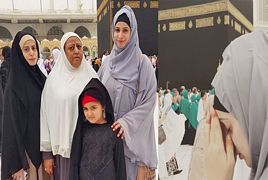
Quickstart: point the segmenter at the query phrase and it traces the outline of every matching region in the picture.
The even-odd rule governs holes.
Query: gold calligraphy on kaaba
[[[169,23],[169,31],[186,30],[185,29],[186,26],[185,23],[186,25],[185,21],[180,21],[182,22],[175,22]]]
[[[234,28],[237,32],[242,33],[241,28],[242,30],[240,23],[239,25],[236,21],[234,24]]]
[[[130,6],[132,8],[140,8],[140,1],[124,1],[124,4]]]
[[[213,21],[213,17],[210,17],[206,18],[196,19],[196,28],[206,27],[213,26],[214,25]]]
[[[150,1],[150,8],[158,8],[159,6],[159,5],[158,1]]]
[[[229,15],[225,15],[224,18],[224,23],[225,25],[229,25],[230,23],[230,19]]]

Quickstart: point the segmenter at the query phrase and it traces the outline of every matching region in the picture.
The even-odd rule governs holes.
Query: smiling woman
[[[109,92],[114,108],[115,121],[112,127],[114,131],[119,129],[119,134],[124,140],[124,145],[126,166],[127,178],[129,180],[139,179],[144,180],[155,178],[155,170],[157,166],[157,160],[155,136],[153,116],[156,102],[156,80],[153,68],[147,56],[143,54],[139,46],[139,42],[136,17],[132,9],[128,6],[124,6],[115,15],[112,26],[112,32],[114,44],[111,53],[104,62],[98,72],[101,80]]]

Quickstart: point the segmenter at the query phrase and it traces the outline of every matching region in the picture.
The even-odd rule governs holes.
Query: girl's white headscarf
[[[220,69],[214,78],[212,84],[215,88],[217,97],[224,106],[240,123],[240,124],[245,131],[248,139],[251,152],[252,162],[252,168],[251,179],[257,180],[262,179],[268,179],[268,163],[267,159],[268,151],[268,85],[268,39],[267,34],[263,31],[255,31],[255,32],[242,36],[233,41],[225,50],[223,54],[224,61]]]
[[[41,100],[41,113],[40,117],[41,131],[40,150],[48,152],[48,151],[52,151],[54,155],[58,154],[66,158],[70,158],[70,153],[73,135],[75,129],[78,116],[78,98],[84,88],[91,78],[98,78],[97,74],[93,69],[86,61],[84,55],[81,64],[78,68],[74,68],[69,62],[64,51],[64,46],[67,40],[71,37],[77,37],[81,41],[78,35],[72,32],[68,32],[62,37],[61,42],[61,51],[58,60],[53,69],[49,75],[46,81]]]

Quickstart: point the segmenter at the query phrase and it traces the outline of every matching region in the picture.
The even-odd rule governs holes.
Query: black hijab
[[[79,179],[78,176],[79,166],[81,154],[82,142],[82,134],[83,126],[90,124],[88,121],[86,121],[84,116],[82,104],[82,100],[85,95],[89,95],[95,98],[104,106],[105,110],[105,118],[108,124],[112,125],[114,121],[114,115],[112,103],[108,92],[104,85],[97,79],[96,78],[92,78],[89,83],[88,83],[79,97],[78,105],[79,109],[79,115],[75,131],[73,138],[71,154],[71,162],[70,175],[70,179]]]
[[[40,110],[41,94],[45,81],[45,77],[40,70],[37,64],[32,66],[28,64],[28,63],[24,57],[19,43],[23,36],[28,35],[32,36],[36,43],[37,52],[39,57],[39,50],[37,41],[34,36],[29,33],[19,31],[16,35],[12,45],[9,80],[6,88],[4,100],[3,131],[2,165],[1,174],[2,179],[6,179],[22,168],[25,170],[29,168],[26,153],[27,153],[33,165],[37,168],[41,165],[40,140]]]

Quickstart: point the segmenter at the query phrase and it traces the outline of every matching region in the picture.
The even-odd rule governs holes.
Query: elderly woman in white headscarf
[[[123,6],[116,14],[113,20],[112,27],[112,32],[114,44],[111,53],[107,57],[105,62],[101,67],[98,73],[102,82],[106,87],[111,97],[114,108],[114,114],[116,122],[112,126],[113,130],[120,129],[119,135],[123,134],[127,176],[127,180],[141,179],[145,180],[154,177],[154,170],[157,166],[157,158],[156,151],[155,134],[153,117],[156,101],[156,80],[153,68],[147,56],[142,53],[139,47],[139,43],[136,18],[134,13],[129,6]]]
[[[86,61],[83,55],[82,44],[81,40],[78,35],[72,32],[68,32],[61,38],[61,52],[58,58],[58,61],[51,72],[46,82],[42,93],[41,106],[41,131],[40,148],[43,153],[43,161],[45,170],[49,175],[53,174],[55,179],[60,180],[65,180],[69,178],[70,155],[72,140],[78,117],[78,98],[86,84],[90,81],[91,78],[96,78],[97,74]]]
[[[205,166],[205,171],[206,179],[222,179],[227,180],[233,178],[235,159],[236,155],[245,160],[248,167],[251,167],[250,179],[255,180],[261,180],[268,179],[268,165],[267,161],[268,149],[268,143],[267,139],[268,135],[268,83],[267,79],[268,65],[268,35],[263,31],[256,31],[242,36],[233,41],[225,50],[223,54],[224,60],[220,70],[214,78],[212,84],[215,88],[216,95],[214,99],[214,104],[210,111],[211,117],[206,122],[204,126],[205,138],[204,144]]]

